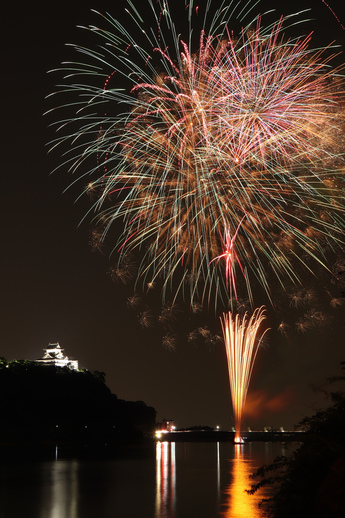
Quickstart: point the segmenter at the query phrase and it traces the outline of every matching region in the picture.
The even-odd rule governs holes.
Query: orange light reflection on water
[[[250,460],[244,458],[242,454],[243,445],[238,444],[233,447],[235,447],[234,459],[232,465],[232,479],[225,493],[228,497],[226,507],[228,508],[221,514],[222,518],[262,518],[265,516],[264,512],[259,505],[264,495],[261,490],[253,495],[248,494],[245,490],[250,488],[253,482],[250,476],[255,470],[255,468]]]

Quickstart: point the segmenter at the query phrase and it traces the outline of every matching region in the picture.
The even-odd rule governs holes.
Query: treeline
[[[323,393],[328,395],[331,403],[329,407],[320,410],[310,417],[305,417],[296,428],[305,432],[303,442],[290,456],[277,458],[272,465],[264,466],[257,471],[256,476],[258,481],[252,488],[251,492],[255,492],[262,487],[268,485],[273,493],[271,498],[266,501],[266,512],[268,517],[275,518],[340,518],[345,516],[345,394],[343,387],[345,382],[345,375],[342,373],[328,380],[328,384],[323,385]],[[341,366],[345,371],[345,361]]]
[[[1,410],[0,445],[34,445],[83,446],[98,445],[111,448],[122,443],[137,442],[145,435],[155,431],[156,411],[141,401],[131,402],[118,399],[106,385],[104,373],[85,370],[74,370],[67,367],[50,366],[26,360],[7,361],[1,357],[0,362],[0,405]]]

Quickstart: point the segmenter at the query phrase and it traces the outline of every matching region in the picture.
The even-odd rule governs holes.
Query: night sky
[[[48,343],[58,341],[66,354],[79,360],[80,367],[105,372],[108,386],[120,399],[141,400],[157,409],[158,419],[167,418],[174,419],[179,427],[202,425],[229,427],[233,425],[225,352],[221,343],[211,348],[204,344],[190,344],[186,338],[188,329],[194,329],[192,320],[182,309],[176,313],[172,331],[177,337],[176,350],[172,352],[163,348],[159,326],[144,331],[140,326],[136,314],[127,308],[128,287],[113,282],[109,273],[110,263],[108,251],[92,252],[89,221],[81,221],[88,208],[86,201],[76,201],[81,189],[78,185],[64,192],[72,179],[63,170],[50,174],[60,161],[59,153],[47,154],[47,142],[54,135],[47,127],[52,120],[42,116],[51,106],[45,97],[54,90],[54,76],[46,73],[72,54],[63,44],[70,42],[79,42],[80,31],[75,27],[80,24],[97,23],[98,19],[90,10],[108,11],[117,17],[125,2],[84,1],[81,8],[72,0],[49,4],[33,2],[22,5],[6,5],[2,21],[2,33],[5,37],[2,47],[1,79],[2,95],[2,135],[1,230],[2,246],[0,274],[1,278],[0,298],[1,302],[0,355],[8,359],[35,359],[41,356]],[[339,372],[340,361],[345,359],[345,304],[324,328],[286,338],[272,331],[258,356],[249,393],[251,415],[246,418],[245,424],[254,428],[272,425],[290,428],[324,401],[323,395],[315,389],[322,386],[326,378]],[[304,0],[296,3],[300,8],[311,5],[316,19],[310,26],[323,44],[336,40],[343,45],[345,38],[345,8],[343,0],[329,0],[340,21],[340,23],[321,0]],[[282,1],[272,1],[280,15]],[[291,1],[284,12],[295,11]],[[207,311],[203,316],[203,325],[208,325]]]

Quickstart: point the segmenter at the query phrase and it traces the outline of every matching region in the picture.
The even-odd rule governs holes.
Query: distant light
[[[161,435],[168,433],[168,430],[162,429],[164,430],[157,430],[155,433],[156,438],[159,439],[163,436]]]

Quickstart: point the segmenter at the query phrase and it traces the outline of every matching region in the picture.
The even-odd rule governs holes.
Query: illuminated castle
[[[43,349],[44,351],[44,356],[41,358],[36,360],[37,362],[46,364],[47,365],[53,365],[61,367],[67,366],[72,369],[78,370],[78,360],[74,360],[70,359],[63,353],[64,349],[61,349],[60,345],[57,341],[57,343],[49,343],[47,348]]]

